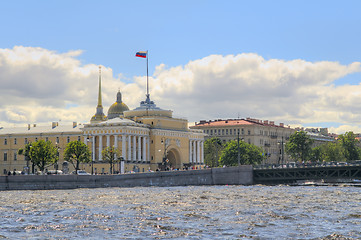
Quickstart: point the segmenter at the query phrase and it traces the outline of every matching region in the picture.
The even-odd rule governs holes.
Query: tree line
[[[50,141],[39,140],[39,141],[27,143],[24,148],[18,149],[18,154],[24,156],[26,161],[32,165],[32,173],[34,173],[36,166],[42,173],[47,168],[52,166],[54,167],[58,164],[59,158],[59,150],[56,143],[55,145]],[[64,153],[64,160],[72,164],[75,170],[76,175],[79,169],[80,163],[91,163],[91,153],[88,146],[84,143],[80,141],[72,141],[67,144]],[[114,173],[114,165],[122,160],[120,151],[116,148],[112,146],[113,147],[108,147],[102,150],[103,161],[109,163],[110,167],[110,173]]]
[[[238,154],[239,152],[240,165],[249,165],[258,164],[262,162],[265,158],[264,154],[263,149],[255,145],[246,143],[247,142],[234,140],[224,143],[222,143],[221,139],[215,137],[207,139],[204,144],[204,160],[206,165],[210,167],[229,166],[238,166]]]
[[[292,160],[296,162],[340,162],[351,161],[361,159],[361,145],[359,140],[357,140],[356,135],[352,132],[347,132],[338,136],[337,140],[326,143],[319,146],[313,147],[314,141],[305,131],[297,131],[291,135],[285,146],[285,150]],[[238,148],[240,153],[240,163],[254,165],[259,164],[266,159],[266,154],[263,149],[255,145],[240,141],[238,146],[238,141],[234,140],[224,143],[217,136],[206,140],[204,144],[204,156],[205,164],[210,167],[231,166],[238,166]]]
[[[315,162],[344,162],[358,160],[361,158],[361,148],[360,141],[356,137],[356,135],[352,132],[347,132],[338,136],[338,138],[334,141],[329,142],[316,147],[312,147],[314,141],[309,137],[305,131],[298,131],[291,135],[289,140],[286,144],[286,153],[290,155],[293,160],[300,162],[304,162],[308,161]]]

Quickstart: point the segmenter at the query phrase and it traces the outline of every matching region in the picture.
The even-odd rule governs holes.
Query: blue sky
[[[214,55],[222,57],[253,53],[267,61],[275,59],[286,62],[300,60],[313,64],[320,62],[335,62],[343,66],[359,62],[361,54],[360,1],[143,1],[15,1],[2,1],[0,20],[1,32],[0,49],[12,49],[16,46],[45,49],[60,55],[73,51],[82,50],[73,58],[80,61],[82,67],[89,65],[101,65],[112,70],[111,74],[115,81],[121,82],[120,87],[125,88],[137,82],[136,78],[146,75],[145,60],[134,57],[136,51],[149,50],[149,75],[153,76],[159,66],[170,74],[177,67],[185,69],[187,64],[209,57]],[[287,112],[280,115],[268,116],[261,111],[251,112],[242,108],[235,112],[241,112],[241,117],[274,118],[282,122],[307,125],[336,122],[338,127],[342,125],[359,127],[356,121],[328,119],[320,119],[313,121],[300,120],[301,113],[297,117]],[[340,74],[323,84],[324,87],[334,86],[359,85],[361,75],[359,70],[353,70],[345,74]],[[190,116],[189,111],[178,110],[191,120],[198,121],[202,118],[234,117],[231,112],[194,115]],[[165,97],[159,94],[158,103],[169,102]],[[347,117],[355,120],[355,112],[349,111]],[[39,119],[29,119],[25,116],[24,121],[39,121]],[[169,106],[164,103],[166,107],[177,110],[177,106]],[[67,102],[67,106],[79,103]]]

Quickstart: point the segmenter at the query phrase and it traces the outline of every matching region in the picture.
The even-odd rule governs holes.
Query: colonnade
[[[189,159],[190,163],[197,164],[204,164],[204,151],[203,153],[204,145],[204,141],[198,140],[194,140],[190,139],[189,142]]]
[[[145,135],[137,135],[125,134],[117,135],[103,134],[99,134],[95,135],[84,136],[84,142],[86,145],[89,141],[91,144],[92,160],[94,161],[99,160],[97,161],[102,161],[102,150],[106,147],[111,147],[111,141],[113,138],[113,145],[116,149],[121,141],[121,156],[125,161],[136,162],[150,162],[150,140],[149,136]],[[106,142],[107,143],[103,144],[103,140],[104,136],[106,138]],[[99,156],[96,156],[96,150],[98,150],[97,155]]]

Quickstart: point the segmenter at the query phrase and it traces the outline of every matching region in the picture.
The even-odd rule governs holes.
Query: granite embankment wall
[[[119,187],[125,187],[174,186],[207,185],[249,185],[253,184],[253,171],[252,166],[248,166],[220,168],[216,168],[200,170],[180,171],[160,172],[112,175],[27,175],[5,176],[0,176],[0,190],[38,190],[61,189],[88,188]]]

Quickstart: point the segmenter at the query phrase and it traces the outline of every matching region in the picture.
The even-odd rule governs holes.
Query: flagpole
[[[148,53],[148,49],[147,51],[147,56],[146,54],[147,58],[147,99],[149,99],[149,87],[148,72],[148,60],[149,56]]]

